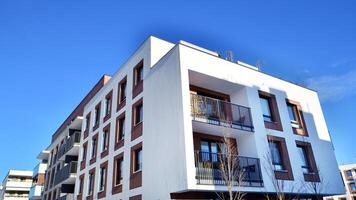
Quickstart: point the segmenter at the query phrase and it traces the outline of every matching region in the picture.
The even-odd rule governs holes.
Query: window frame
[[[268,100],[269,109],[271,113],[272,122],[266,121],[264,120],[263,111],[262,114],[263,120],[266,128],[275,130],[279,131],[283,131],[283,129],[279,112],[277,100],[275,95],[270,93],[259,90],[258,93],[260,102],[261,110],[262,110],[261,98],[264,99]]]
[[[112,110],[112,96],[113,90],[112,90],[105,96],[104,105],[104,117],[103,122],[107,121],[111,116]]]
[[[120,110],[126,105],[127,93],[127,76],[126,76],[118,83],[117,102],[117,107],[116,111],[118,112]],[[125,98],[122,98],[122,93],[123,95],[122,89],[123,91],[122,86],[125,85]]]
[[[101,102],[100,102],[95,106],[94,111],[94,118],[93,127],[93,131],[94,131],[99,127],[100,123],[101,107]]]
[[[106,162],[100,164],[99,173],[98,190],[98,195],[97,193],[98,199],[100,199],[106,197],[106,192],[108,181],[107,182],[108,174],[108,161],[104,161]],[[104,185],[101,185],[102,184]]]
[[[102,149],[101,154],[100,152],[100,157],[103,158],[108,155],[110,146],[110,129],[111,125],[109,122],[102,130],[102,134],[103,136],[105,132],[107,133],[106,142],[102,141],[101,145],[106,144],[106,148],[104,150],[103,147],[101,147]],[[102,140],[104,139],[102,136]]]
[[[298,147],[302,147],[305,149],[306,157],[307,155],[306,160],[308,161],[309,165],[309,173],[303,173],[304,179],[305,181],[310,182],[320,182],[319,172],[317,166],[313,152],[312,148],[311,143],[297,140],[296,142],[295,140],[297,148]]]
[[[274,170],[275,178],[281,180],[294,180],[294,178],[292,168],[290,161],[290,159],[286,143],[285,138],[269,135],[267,135],[267,140],[269,145],[270,142],[277,142],[280,149],[281,158],[283,163],[284,169],[285,170]],[[270,154],[268,155],[272,156],[271,152],[269,152]],[[272,165],[274,164],[272,163],[271,163]]]
[[[143,98],[141,98],[135,102],[132,106],[132,113],[131,124],[132,122],[131,129],[131,141],[132,141],[141,136],[142,136],[143,125],[144,117],[143,119],[144,111],[144,105]],[[142,107],[142,120],[138,123],[136,123],[137,119],[136,120],[137,116],[136,116],[137,111],[136,109],[141,105]]]
[[[296,123],[297,123],[299,127],[296,127],[292,121],[290,122],[293,130],[293,133],[297,135],[305,136],[309,136],[308,133],[304,117],[303,113],[302,108],[299,102],[288,99],[286,99],[287,110],[288,112],[288,116],[289,118],[289,113],[288,106],[293,106],[294,114],[296,119]]]
[[[142,142],[141,142],[131,147],[130,170],[130,183],[129,188],[132,189],[143,186],[142,185],[142,179],[143,167],[142,169],[143,164],[143,160],[142,153],[143,147]],[[139,149],[141,152],[141,169],[139,170],[135,170],[136,160],[136,153]]]
[[[116,118],[115,135],[115,150],[116,150],[123,146],[124,144],[125,137],[126,131],[125,125],[126,121],[126,117],[125,112],[123,112]],[[124,120],[124,122],[121,121]],[[123,133],[124,131],[124,135]]]
[[[117,168],[118,170],[117,162],[122,162],[122,165],[124,165],[124,153],[122,152],[114,157],[113,166],[113,170],[112,187],[112,194],[114,194],[121,193],[122,191],[123,173],[123,172],[121,169],[120,172],[122,179],[120,183],[121,184],[117,184],[117,178],[118,174]]]
[[[144,63],[143,58],[133,69],[133,84],[132,97],[133,99],[139,94],[143,91],[143,87],[144,71]],[[142,69],[142,75],[140,76],[141,78],[142,79],[138,80],[138,70],[141,69]]]

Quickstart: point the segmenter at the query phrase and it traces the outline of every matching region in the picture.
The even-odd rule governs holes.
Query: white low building
[[[346,193],[341,195],[337,195],[323,198],[326,200],[356,200],[356,164],[346,164],[348,165],[343,165],[339,166],[340,172],[342,176],[344,183]]]
[[[29,198],[29,192],[32,185],[32,171],[14,170],[9,170],[8,174],[7,174],[2,183],[2,185],[0,195],[0,200],[28,200]]]
[[[247,193],[247,199],[264,199],[265,195],[273,196],[279,191],[295,198],[310,198],[317,195],[322,196],[344,193],[344,189],[330,137],[320,104],[317,92],[264,73],[252,66],[239,62],[228,61],[212,51],[181,41],[175,44],[150,36],[119,69],[112,77],[84,106],[83,119],[75,187],[74,198],[87,200],[96,199],[164,200],[171,199],[217,199],[216,194],[228,191],[220,167],[224,151],[221,144],[223,136],[229,138],[237,149],[238,167],[244,171],[244,175],[233,189]],[[314,184],[324,189],[315,192],[311,189]]]

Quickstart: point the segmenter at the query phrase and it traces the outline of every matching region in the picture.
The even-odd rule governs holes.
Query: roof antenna
[[[234,62],[234,55],[232,51],[230,50],[228,51],[226,51],[226,59],[227,61]]]

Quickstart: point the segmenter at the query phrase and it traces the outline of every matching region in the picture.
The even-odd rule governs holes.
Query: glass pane
[[[307,167],[308,165],[306,159],[305,149],[301,147],[298,147],[299,156],[302,163],[302,167]]]
[[[211,159],[213,162],[217,162],[218,160],[218,153],[217,155],[218,151],[218,144],[214,142],[213,142],[210,144],[211,148]]]
[[[261,105],[264,118],[265,121],[272,121],[272,117],[269,104],[269,100],[265,98],[260,98],[260,101]]]
[[[287,105],[289,117],[290,117],[290,120],[295,121],[297,121],[295,117],[295,115],[294,111],[295,113],[294,106],[290,105]]]
[[[202,141],[201,144],[201,152],[210,152],[209,145],[209,143],[205,141]]]
[[[277,143],[273,142],[270,142],[269,144],[271,153],[272,161],[272,162],[275,166],[280,165],[282,166],[282,161],[279,148]]]

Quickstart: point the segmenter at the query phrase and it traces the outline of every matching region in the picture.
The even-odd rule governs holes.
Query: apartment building
[[[52,136],[51,144],[44,150],[40,152],[37,158],[40,162],[39,167],[44,167],[43,164],[46,164],[46,170],[44,179],[44,183],[42,195],[42,200],[69,200],[74,199],[73,195],[75,186],[80,139],[81,139],[81,131],[84,105],[107,83],[111,76],[104,75],[89,92],[72,112],[56,131]],[[34,190],[39,190],[39,188],[35,186]],[[39,191],[34,191],[35,193]]]
[[[356,200],[356,164],[349,164],[347,165],[343,165],[339,166],[340,172],[343,179],[344,184],[346,193],[341,195],[337,195],[324,198],[326,200]]]
[[[43,187],[44,187],[45,174],[47,167],[48,160],[44,159],[42,160],[41,158],[41,162],[37,164],[33,170],[32,181],[32,186],[29,193],[29,199],[32,200],[41,200],[42,198]]]
[[[0,200],[28,200],[29,198],[29,193],[32,183],[32,171],[16,170],[9,170],[8,174],[7,174],[2,183],[1,189],[0,192]]]
[[[217,53],[183,41],[175,44],[150,36],[119,69],[112,77],[84,106],[77,171],[74,194],[77,200],[109,199],[150,200],[183,199],[216,199],[216,193],[227,192],[226,181],[223,177],[221,167],[223,158],[227,156],[224,147],[226,138],[236,149],[233,159],[237,160],[237,168],[243,169],[244,174],[233,189],[247,193],[247,199],[264,199],[266,195],[272,196],[281,191],[290,197],[309,199],[318,196],[340,194],[344,192],[333,148],[317,93],[314,91],[261,72],[257,68],[241,62],[235,62],[224,59]],[[327,183],[327,188],[317,193],[306,186],[314,184],[322,185]]]

